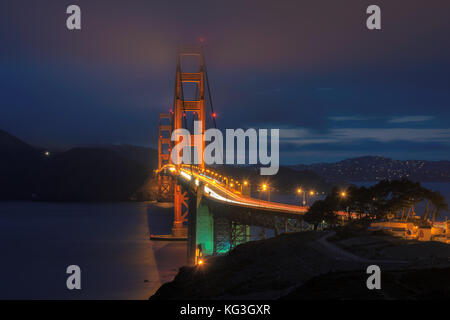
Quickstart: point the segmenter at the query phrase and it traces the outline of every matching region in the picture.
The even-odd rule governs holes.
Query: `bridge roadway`
[[[204,173],[181,167],[179,173],[181,177],[189,181],[194,180],[197,187],[201,187],[203,184],[203,194],[210,199],[216,202],[229,205],[241,207],[250,208],[273,212],[275,214],[280,214],[284,213],[291,216],[294,215],[300,216],[305,214],[308,208],[303,206],[298,206],[273,202],[256,199],[245,196],[238,192],[223,185],[223,183]]]
[[[203,182],[204,188],[204,194],[211,200],[217,203],[225,204],[230,206],[255,209],[280,216],[284,216],[287,218],[293,218],[297,219],[304,215],[308,210],[308,206],[299,206],[268,201],[257,199],[242,195],[241,193],[233,189],[228,188],[223,183],[204,172],[198,172],[199,170],[195,167],[191,168],[185,165],[185,167],[180,167],[179,175],[190,182],[193,179],[199,180],[197,186],[200,186],[200,181]],[[349,213],[344,211],[339,211],[335,213],[340,217],[348,217]],[[352,218],[356,218],[358,216],[353,211],[351,214]],[[175,168],[169,165],[173,172]]]

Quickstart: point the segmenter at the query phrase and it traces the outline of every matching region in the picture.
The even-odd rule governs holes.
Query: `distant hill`
[[[0,199],[13,200],[22,200],[27,195],[29,199],[34,190],[35,176],[39,169],[43,153],[38,149],[34,148],[17,138],[9,134],[4,131],[0,130]]]
[[[103,148],[111,150],[115,152],[120,156],[127,159],[138,163],[144,166],[152,168],[156,168],[158,165],[158,157],[157,150],[150,148],[128,145],[108,145]]]
[[[127,145],[111,145],[99,147],[74,148],[64,152],[58,152],[46,155],[45,150],[34,147],[0,129],[0,200],[88,201],[106,201],[151,200],[156,198],[156,183],[152,171],[157,168],[157,150]],[[240,180],[249,179],[254,191],[261,183],[268,183],[275,191],[291,193],[298,187],[323,191],[330,190],[330,182],[373,181],[384,179],[397,179],[405,177],[424,182],[450,182],[450,161],[438,161],[434,162],[417,160],[401,161],[380,157],[369,156],[344,160],[336,163],[325,163],[280,167],[278,174],[274,176],[261,176],[256,166],[217,166],[217,169],[229,176]]]
[[[134,198],[141,200],[149,200],[154,198],[154,190],[149,190],[153,187],[149,182],[153,176],[157,157],[156,151],[152,149],[129,146],[110,146],[99,148],[74,148],[64,152],[59,152],[46,155],[44,151],[33,147],[5,132],[0,130],[0,200],[37,200],[60,201],[124,201]]]
[[[408,178],[412,180],[424,182],[450,182],[450,161],[438,161],[408,160],[404,161],[391,159],[377,156],[365,156],[361,157],[348,159],[335,163],[322,163],[307,165],[301,165],[291,166],[292,169],[299,170],[310,170],[321,176],[329,181],[376,181],[386,179],[395,179]]]
[[[7,155],[7,153],[3,154],[3,152],[8,152],[29,153],[33,153],[38,152],[38,150],[17,138],[2,130],[0,130],[0,146],[2,151],[2,155]]]
[[[74,200],[81,201],[125,201],[130,199],[133,195],[145,182],[148,176],[152,175],[152,167],[144,165],[140,163],[121,156],[116,152],[110,149],[94,148],[75,148],[65,152],[56,154],[46,161],[39,172],[39,178],[36,187],[36,192],[40,200],[50,200],[69,201]]]

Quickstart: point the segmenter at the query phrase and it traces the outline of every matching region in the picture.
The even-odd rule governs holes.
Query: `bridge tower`
[[[174,197],[174,186],[173,182],[172,177],[168,172],[161,172],[162,169],[165,165],[170,164],[171,138],[172,128],[172,113],[161,113],[159,116],[158,139],[158,170],[160,173],[158,175],[158,202],[172,202]]]
[[[201,126],[197,130],[196,134],[191,133],[192,140],[188,142],[191,152],[191,163],[204,168],[203,157],[203,152],[205,145],[203,138],[205,130],[205,113],[205,71],[203,51],[201,47],[189,47],[185,46],[179,48],[177,56],[177,61],[175,83],[175,93],[173,111],[174,109],[173,122],[173,130],[182,129],[184,124],[185,129],[188,129],[187,120],[187,114],[191,113],[196,120],[201,122]],[[187,237],[187,230],[182,224],[186,222],[189,209],[187,193],[183,191],[181,186],[175,180],[174,185],[174,222],[172,232],[173,237]],[[198,68],[196,72],[183,72],[182,58],[190,56],[198,57]],[[194,84],[195,90],[195,94],[193,99],[185,100],[185,90],[184,83]],[[180,170],[180,165],[177,165],[175,169]],[[177,136],[175,134],[175,141],[179,141]]]

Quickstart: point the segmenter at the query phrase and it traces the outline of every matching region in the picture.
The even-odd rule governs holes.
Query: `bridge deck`
[[[256,199],[245,196],[227,188],[218,181],[204,174],[199,173],[182,168],[180,170],[180,176],[190,182],[194,178],[198,186],[203,185],[204,189],[204,195],[213,201],[236,207],[242,207],[271,212],[275,214],[302,215],[306,213],[307,207],[279,203]]]

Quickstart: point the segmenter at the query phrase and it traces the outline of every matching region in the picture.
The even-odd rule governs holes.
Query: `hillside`
[[[58,201],[124,201],[137,197],[141,200],[150,200],[154,198],[151,190],[143,190],[143,186],[149,189],[153,186],[148,183],[156,163],[156,151],[152,149],[128,146],[111,146],[100,148],[74,148],[64,152],[51,153],[48,157],[44,151],[33,147],[1,130],[0,132],[0,200],[35,200]]]
[[[450,247],[443,243],[405,240],[384,234],[374,234],[361,229],[357,234],[352,234],[346,240],[355,242],[355,249],[368,248],[374,244],[378,246],[380,255],[372,256],[366,261],[352,251],[343,250],[334,243],[327,241],[327,231],[311,231],[283,234],[273,238],[240,244],[225,255],[205,258],[203,265],[181,267],[174,280],[162,285],[150,299],[154,301],[173,300],[249,300],[280,299],[285,300],[348,299],[410,299],[414,300],[436,298],[448,299],[450,297],[449,286],[450,265],[448,259]],[[366,284],[367,277],[366,268],[372,264],[378,265],[382,271],[382,290],[368,290]],[[360,245],[364,239],[366,246]],[[348,231],[341,230],[348,235]]]
[[[29,198],[34,191],[35,174],[39,169],[44,154],[39,150],[34,148],[17,138],[5,132],[0,130],[0,199],[13,200],[23,199],[26,194]]]

